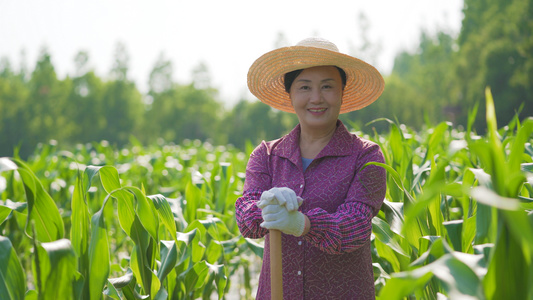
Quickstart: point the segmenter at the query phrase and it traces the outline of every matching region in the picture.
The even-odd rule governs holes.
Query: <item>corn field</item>
[[[253,147],[250,143],[244,153],[230,146],[215,146],[195,140],[176,145],[163,144],[145,148],[134,141],[129,148],[117,149],[105,142],[80,145],[69,151],[62,150],[53,143],[40,145],[35,154],[25,161],[16,157],[0,159],[0,299],[252,299],[263,252],[262,241],[245,239],[239,233],[234,216],[234,203],[242,192],[246,162]],[[387,170],[387,195],[380,212],[373,220],[372,248],[376,294],[379,299],[533,299],[533,117],[522,121],[517,119],[498,129],[491,93],[487,89],[487,132],[481,136],[470,130],[478,109],[471,110],[469,126],[463,130],[454,129],[450,124],[444,123],[416,132],[396,122],[384,119],[374,122],[389,122],[389,133],[363,136],[380,144],[387,164],[378,164]]]

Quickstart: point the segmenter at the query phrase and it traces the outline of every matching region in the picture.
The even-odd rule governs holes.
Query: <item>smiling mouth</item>
[[[311,108],[307,110],[314,113],[316,113],[323,112],[327,110],[327,108]]]

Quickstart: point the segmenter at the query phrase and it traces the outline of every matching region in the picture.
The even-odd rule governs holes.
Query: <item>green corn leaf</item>
[[[225,266],[223,265],[217,265],[206,263],[209,269],[209,273],[214,279],[218,293],[218,299],[223,299],[224,293],[227,283],[227,277],[225,273]]]
[[[206,261],[213,264],[220,261],[224,256],[224,249],[222,245],[218,241],[214,240],[212,240],[208,245],[206,249]]]
[[[476,102],[474,106],[470,111],[469,109],[468,115],[467,128],[465,138],[468,141],[466,142],[470,142],[471,138],[472,130],[472,125],[474,124],[477,114],[479,107],[479,102]]]
[[[132,235],[131,230],[135,217],[135,210],[133,204],[133,195],[121,187],[120,180],[116,168],[109,166],[104,166],[99,169],[100,178],[102,185],[107,193],[112,195],[113,198],[117,199],[118,213],[119,221],[122,229],[130,236]]]
[[[440,206],[440,195],[451,195],[455,197],[459,197],[463,195],[463,187],[458,183],[453,183],[447,184],[444,182],[433,182],[424,188],[423,194],[420,194],[416,202],[409,206],[404,206],[405,218],[403,229],[404,236],[406,236],[412,245],[416,245],[418,242],[418,238],[425,235],[430,235],[430,228],[425,221],[421,221],[420,218],[427,217],[424,213],[433,201],[438,203],[433,205]],[[409,232],[416,229],[417,233]],[[433,214],[441,212],[433,212]],[[442,227],[442,223],[438,225]]]
[[[91,223],[89,209],[85,200],[83,182],[79,171],[78,174],[72,197],[71,206],[71,225],[70,234],[72,246],[78,258],[78,269],[85,279],[90,278],[89,265],[89,242],[91,229],[90,226]],[[90,294],[88,285],[84,283],[82,290],[82,294],[86,295]]]
[[[520,203],[518,199],[510,198],[503,197],[497,194],[492,190],[485,187],[476,187],[471,190],[470,195],[477,201],[486,205],[505,210],[518,210],[520,207]]]
[[[127,187],[128,190],[134,194],[137,202],[136,212],[142,225],[148,232],[154,240],[158,240],[159,217],[153,202],[139,189],[135,187]]]
[[[216,195],[214,201],[215,206],[215,210],[219,212],[224,213],[227,206],[227,200],[230,188],[230,183],[231,175],[233,171],[232,165],[230,163],[220,162],[217,167],[219,168],[218,172],[214,173],[213,174],[212,186],[216,186]],[[213,176],[217,174],[220,176]]]
[[[471,172],[470,173],[474,174],[475,178],[478,182],[481,185],[487,188],[492,189],[492,183],[491,176],[484,171],[483,169],[479,169],[469,168],[465,173]]]
[[[138,262],[139,262],[138,255],[134,246],[134,250],[131,257],[132,261],[131,263],[131,267],[136,278],[140,279],[142,297],[148,298],[152,295],[156,295],[158,291],[161,287],[161,284],[157,276],[151,269],[146,266],[140,266]]]
[[[485,243],[494,240],[496,234],[497,222],[493,219],[497,219],[497,215],[495,213],[496,209],[488,205],[482,203],[478,203],[477,206],[475,218],[476,218],[476,231],[474,244],[478,244]]]
[[[398,172],[388,165],[382,163],[374,162],[369,162],[365,164],[361,170],[361,171],[368,166],[373,165],[380,166],[384,168],[392,178],[395,183],[405,195],[409,201],[409,202],[414,203],[415,199],[410,195],[408,190],[404,187],[403,182]]]
[[[131,252],[130,261],[130,267],[134,276],[137,282],[138,281],[142,284],[143,273],[144,269],[142,263],[140,265],[138,256],[139,251],[137,251],[137,250],[139,246],[135,245],[132,250]],[[145,286],[147,285],[143,285],[143,287]]]
[[[25,295],[24,300],[38,300],[39,298],[38,299],[38,294],[36,290],[28,290]]]
[[[185,245],[188,245],[196,238],[197,228],[193,229],[184,233],[180,232],[177,232],[177,237],[178,241],[184,242]]]
[[[206,279],[209,274],[209,267],[205,261],[201,261],[194,264],[192,268],[189,269],[185,272],[181,274],[178,278],[184,282],[185,288],[187,294],[189,294],[203,285]]]
[[[428,143],[428,153],[438,153],[438,147],[441,143],[444,138],[445,134],[449,127],[449,123],[443,122],[433,128],[433,132],[430,137]]]
[[[158,272],[158,277],[161,283],[163,282],[169,273],[173,270],[176,265],[178,261],[178,253],[175,241],[168,241],[162,240],[160,250],[161,264],[160,268]]]
[[[226,225],[221,219],[212,217],[208,217],[207,219],[201,220],[197,220],[207,229],[207,233],[213,238],[218,241],[222,240],[223,237],[226,236],[230,235],[230,233],[226,226]]]
[[[21,177],[24,184],[28,208],[28,215],[26,225],[26,233],[29,237],[33,235],[28,232],[28,225],[33,222],[35,226],[35,232],[37,240],[44,242],[49,242],[60,239],[64,236],[64,224],[58,209],[50,195],[45,190],[42,184],[27,165],[23,161],[16,159],[11,159],[17,166],[17,170]]]
[[[463,221],[462,219],[460,220],[455,220],[443,222],[443,226],[445,227],[447,234],[447,236],[451,243],[453,247],[456,251],[462,251],[463,249],[462,237],[463,231]]]
[[[0,200],[0,225],[7,219],[12,212],[13,211],[23,212],[25,211],[27,207],[27,203],[25,202],[14,202],[8,199],[4,202]]]
[[[521,164],[521,170],[526,172],[533,173],[533,163],[525,163]]]
[[[533,225],[531,217],[533,217],[533,213],[519,210],[520,211],[501,211],[504,218],[505,222],[509,229],[511,235],[522,245],[523,251],[525,254],[530,256],[529,260],[530,264],[533,259]]]
[[[461,242],[462,240],[462,248],[463,252],[468,253],[472,253],[473,251],[473,246],[472,246],[476,233],[476,218],[472,217],[466,219],[466,221],[463,221],[463,228]]]
[[[410,295],[419,290],[434,276],[444,283],[443,287],[447,292],[449,299],[485,299],[481,282],[478,273],[482,273],[484,270],[474,270],[473,268],[482,268],[477,265],[481,257],[466,254],[468,257],[461,256],[461,258],[456,257],[454,253],[449,253],[444,255],[437,260],[425,266],[413,270],[392,274],[390,279],[382,290],[378,299],[402,299]],[[467,261],[466,264],[463,260]]]
[[[112,299],[118,300],[122,300],[122,298],[120,294],[113,284],[111,283],[110,278],[107,282],[106,288],[103,292],[103,294]]]
[[[380,293],[376,298],[378,300],[402,300],[406,297],[413,294],[414,292],[423,288],[432,277],[432,274],[428,272],[413,272],[415,271],[407,273],[396,273],[391,275],[391,279],[387,280],[386,285],[382,289]]]
[[[154,271],[149,269],[146,267],[145,267],[150,274],[151,275],[150,286],[150,295],[153,299],[158,293],[158,292],[161,288],[161,283],[158,278]]]
[[[398,272],[402,271],[402,265],[403,261],[400,261],[400,258],[404,256],[400,255],[397,255],[395,251],[387,245],[379,240],[380,239],[375,239],[374,242],[375,249],[378,254],[380,258],[388,262],[392,268],[393,272]]]
[[[402,236],[402,229],[404,224],[403,207],[404,204],[400,202],[391,202],[387,200],[384,200],[383,204],[381,209],[384,211],[387,222],[390,226],[390,229],[396,234]]]
[[[90,165],[85,168],[83,180],[83,186],[84,188],[82,193],[87,194],[91,185],[93,179],[98,173],[102,166],[94,166]]]
[[[484,162],[485,166],[489,166],[487,171],[491,176],[494,189],[498,194],[506,197],[513,196],[508,194],[505,184],[506,177],[508,175],[501,142],[498,137],[496,117],[493,98],[489,88],[487,88],[485,92],[486,96],[486,110],[487,126],[489,142],[489,149],[490,156],[489,160]]]
[[[456,197],[460,200],[462,208],[463,214],[463,220],[465,220],[473,216],[473,212],[475,203],[472,203],[471,199],[467,193],[465,193],[460,197]],[[471,169],[465,169],[463,173],[463,177],[462,186],[463,190],[467,190],[471,188],[473,186],[475,179],[475,175],[469,170]]]
[[[185,218],[188,222],[191,222],[197,219],[196,212],[196,208],[199,207],[200,199],[201,192],[199,188],[191,182],[188,182],[186,186],[185,197],[185,201],[186,201],[184,214]]]
[[[244,238],[241,236],[245,241],[248,248],[249,249],[254,253],[261,258],[263,258],[264,248],[265,247],[261,245],[250,239],[246,238]]]
[[[158,214],[164,225],[175,241],[177,241],[176,226],[173,214],[169,203],[165,197],[159,194],[160,195],[154,195],[148,196],[152,201]]]
[[[131,269],[126,270],[126,274],[120,277],[116,278],[109,278],[108,281],[108,287],[110,283],[111,284],[117,289],[121,289],[127,286],[132,282],[134,282],[134,280],[133,273]]]
[[[168,298],[169,296],[167,290],[163,287],[161,287],[161,288],[157,293],[153,299],[156,300],[165,300],[170,298]]]
[[[390,138],[389,136],[390,145],[393,155],[393,161],[399,165],[401,164],[401,162],[404,158],[404,138],[401,132],[401,131],[395,123],[393,123],[390,127]]]
[[[40,295],[44,299],[72,299],[76,293],[75,289],[77,278],[77,258],[69,240],[62,239],[53,242],[43,243],[38,247],[39,255],[39,261],[42,271],[48,270],[48,272],[43,272],[42,277],[45,280],[41,283],[43,288]]]
[[[440,258],[444,255],[453,251],[442,237],[438,236],[427,236],[420,238],[419,257],[411,263],[411,266],[421,266],[426,265]]]
[[[78,173],[78,175],[72,197],[71,212],[72,210],[71,219],[71,229],[70,234],[73,248],[77,255],[77,256],[82,257],[86,252],[88,248],[88,243],[90,232],[90,219],[89,210],[84,196],[81,176]]]
[[[480,279],[477,273],[483,273],[484,271],[481,267],[479,271],[474,268],[481,257],[460,253],[452,253],[444,256],[437,261],[429,268],[432,273],[444,283],[444,287],[447,291],[448,296],[452,299],[484,299],[483,287]],[[458,259],[456,255],[460,255],[462,259]],[[464,263],[465,259],[468,263]]]
[[[0,157],[0,172],[8,171],[12,171],[17,169],[17,163],[16,165],[13,161],[6,157]]]
[[[509,155],[509,170],[514,173],[515,172],[519,172],[525,166],[522,164],[522,159],[525,149],[525,145],[529,140],[533,131],[533,118],[530,117],[524,121],[521,126],[518,130],[516,137],[511,148],[511,151]]]
[[[132,233],[131,237],[135,244],[130,261],[131,268],[140,284],[146,294],[150,294],[152,289],[153,277],[152,269],[155,262],[153,241],[150,237],[149,233],[145,230],[137,216],[135,216],[135,220],[132,226],[131,233]]]
[[[204,245],[207,243],[207,237],[206,235],[207,231],[205,227],[199,220],[195,220],[187,227],[186,231],[190,231],[196,229],[197,231],[195,238],[195,242],[191,243],[192,249],[192,255],[191,257],[193,262],[196,263],[200,261],[203,257],[206,249]]]
[[[526,259],[525,254],[519,240],[518,240],[510,233],[508,228],[504,225],[499,235],[488,267],[488,271],[484,279],[484,288],[488,299],[527,299],[529,282],[528,279],[529,270],[531,267],[531,261]],[[500,283],[505,282],[505,284]]]
[[[0,236],[0,299],[9,299],[18,300],[24,299],[25,289],[26,291],[25,273],[10,240],[6,237]]]
[[[379,218],[372,218],[372,230],[377,239],[379,240],[397,253],[405,257],[409,257],[408,253],[401,247],[397,240],[400,236],[394,233],[390,228],[388,223]]]
[[[388,279],[392,278],[390,276],[383,268],[379,263],[372,263],[374,276],[376,277],[385,278],[383,279]],[[377,276],[376,275],[377,273]]]
[[[198,230],[194,229],[185,233],[177,232],[178,248],[178,253],[179,255],[177,264],[175,268],[176,274],[180,274],[190,267],[192,259],[193,249],[193,245],[199,243],[198,237],[196,234]],[[169,276],[173,274],[170,272]]]
[[[186,260],[190,259],[192,256],[193,249],[193,245],[199,243],[199,239],[197,235],[197,229],[193,229],[185,233],[177,232],[177,238],[179,246],[179,253],[181,253],[181,257],[179,263],[177,264],[181,264]]]
[[[416,187],[421,185],[423,180],[422,179],[427,172],[431,170],[431,163],[430,161],[426,161],[423,165],[419,166],[416,172],[411,186],[411,190],[415,189]]]
[[[109,246],[106,227],[104,222],[103,211],[109,197],[109,194],[105,199],[103,204],[100,210],[92,216],[91,223],[91,238],[89,244],[89,271],[90,277],[88,282],[90,293],[90,300],[99,300],[102,296],[102,292],[107,281],[110,269],[109,263],[110,259]]]

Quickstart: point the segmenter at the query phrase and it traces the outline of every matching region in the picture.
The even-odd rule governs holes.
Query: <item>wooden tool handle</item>
[[[281,231],[277,230],[270,230],[270,261],[271,283],[271,300],[283,300],[283,289],[282,266],[282,244]]]

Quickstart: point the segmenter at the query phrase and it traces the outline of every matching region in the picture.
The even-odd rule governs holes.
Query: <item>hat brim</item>
[[[384,81],[379,71],[368,63],[354,57],[341,53],[325,49],[305,46],[291,46],[277,49],[264,54],[253,63],[249,70],[247,82],[250,92],[263,102],[274,108],[287,112],[295,113],[289,95],[285,90],[283,79],[284,74],[296,70],[319,66],[336,66],[341,68],[346,72],[347,80],[343,95],[343,103],[339,113],[344,113],[364,108],[378,99],[384,89]]]

